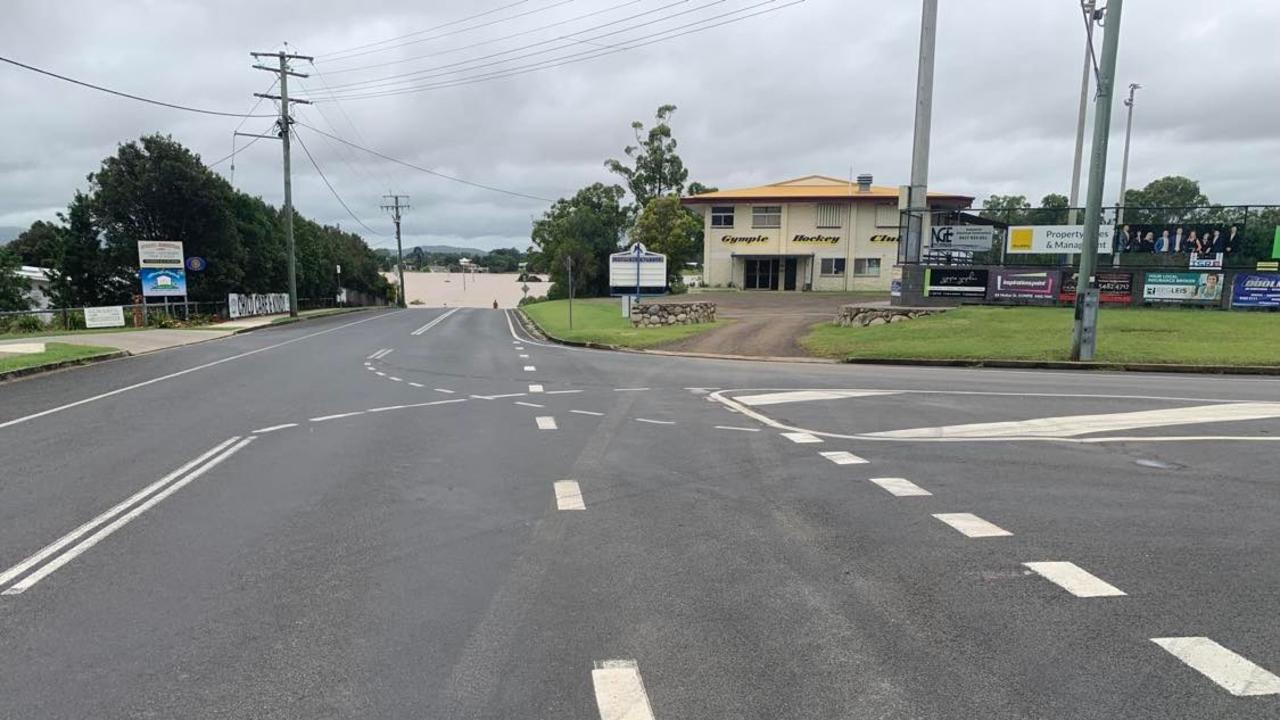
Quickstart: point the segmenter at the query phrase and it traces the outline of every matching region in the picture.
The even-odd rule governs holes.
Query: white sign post
[[[102,306],[98,307],[83,307],[86,328],[124,327],[125,321],[123,310],[123,306]]]

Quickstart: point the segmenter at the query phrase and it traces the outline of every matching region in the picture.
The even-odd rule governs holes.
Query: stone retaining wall
[[[684,303],[642,304],[633,306],[631,320],[634,327],[654,327],[668,325],[707,323],[715,320],[716,305],[710,302],[691,302]]]
[[[841,306],[833,323],[842,326],[868,326],[902,322],[919,317],[944,312],[949,308],[934,308],[877,306],[846,305]]]

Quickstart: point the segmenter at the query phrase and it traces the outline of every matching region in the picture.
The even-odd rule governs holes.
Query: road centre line
[[[251,431],[255,434],[264,434],[283,429],[297,427],[299,423],[287,423],[283,424],[272,426]]]
[[[471,398],[488,400],[501,399],[516,397],[524,397],[529,393],[520,392],[518,393],[512,393],[492,395],[470,395]]]
[[[522,406],[538,408],[545,408],[546,406],[542,404],[539,404],[522,401],[515,401],[514,404]]]
[[[89,549],[178,490],[196,479],[256,439],[252,436],[242,439],[234,436],[229,442],[236,442],[232,446],[165,487],[143,502],[106,525],[10,587],[3,591],[3,595],[17,595],[29,589],[44,578]],[[178,477],[195,463],[189,463],[165,478]],[[8,580],[10,569],[0,581],[0,585]],[[102,520],[96,519],[82,528],[97,524]],[[225,447],[227,442],[217,447]],[[208,452],[200,458],[208,457]],[[167,480],[163,479],[158,485]]]
[[[535,419],[537,427],[541,430],[554,430],[558,429],[555,419],[550,416],[539,416]]]
[[[677,423],[674,421],[669,421],[655,420],[643,418],[636,418],[636,421],[645,423],[663,425],[673,425]]]
[[[456,307],[435,318],[421,327],[411,332],[411,335],[416,336],[422,335],[461,309]]]
[[[398,377],[393,376],[389,376],[388,380],[389,379],[396,382],[403,382],[403,379]]]
[[[419,388],[423,388],[424,386],[423,384],[416,382],[412,382],[412,381],[408,383],[408,384],[414,387]]]
[[[553,486],[558,510],[584,510],[585,506],[578,482],[571,480],[555,481]]]
[[[367,411],[357,411],[323,416],[315,417],[309,419],[310,422],[321,422],[360,415]]]
[[[552,391],[546,391],[545,395],[546,394],[550,395],[573,394],[578,394],[584,392],[581,390],[554,390]]]
[[[614,388],[613,391],[616,392],[634,392],[647,391],[651,389],[647,387],[630,387],[628,388]]]
[[[376,371],[376,374],[381,377],[385,377],[388,375],[384,372],[380,371]]]
[[[1189,666],[1202,674],[1234,696],[1280,695],[1280,678],[1268,671],[1207,637],[1165,637],[1151,640]]]
[[[447,394],[455,394],[455,391],[449,389],[439,388],[432,388],[436,392]]]
[[[866,464],[870,461],[846,451],[827,451],[818,453],[837,465],[862,464]]]
[[[532,365],[524,365],[523,370],[527,372],[532,372],[536,371],[536,367]]]
[[[741,427],[716,425],[714,429],[749,432],[759,432],[762,431],[758,428]]]
[[[366,411],[372,413],[376,413],[394,410],[404,409],[407,406],[403,405],[395,405],[391,406],[387,406],[375,408],[371,408]]]
[[[132,384],[76,401],[10,420],[0,423],[0,429],[9,427],[110,397],[198,371],[319,336],[359,324],[385,318],[404,311],[395,310],[337,326],[245,352]]]
[[[939,513],[932,516],[970,538],[1012,536],[1011,532],[1005,530],[971,513]]]
[[[796,443],[821,443],[823,440],[810,433],[804,432],[783,432],[782,436]]]
[[[637,663],[633,660],[610,660],[597,663],[592,672],[593,687],[601,720],[655,720]]]
[[[530,358],[529,354],[520,354],[517,356],[521,359],[525,359],[526,360]]]
[[[1088,572],[1071,562],[1024,562],[1026,567],[1077,597],[1101,597],[1124,596],[1124,592]]]
[[[893,495],[899,497],[924,496],[930,496],[933,494],[912,482],[904,478],[887,478],[870,478],[869,481],[879,486]]]
[[[571,413],[592,416],[604,416],[605,413],[590,411],[573,409],[569,411]]]
[[[544,386],[540,384],[531,384],[527,387],[529,388],[529,393],[544,393]]]

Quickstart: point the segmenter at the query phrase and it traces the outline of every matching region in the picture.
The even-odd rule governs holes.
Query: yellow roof
[[[854,199],[897,200],[899,196],[899,187],[872,185],[867,192],[860,192],[856,182],[818,175],[812,175],[762,186],[711,192],[682,198],[684,204],[696,204],[727,201],[813,201],[844,199]],[[928,192],[930,200],[971,204],[974,197],[945,193]]]

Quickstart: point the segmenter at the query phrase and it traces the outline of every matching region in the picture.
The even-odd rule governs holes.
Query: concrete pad
[[[27,342],[23,343],[13,343],[0,345],[0,355],[38,354],[46,351],[46,343],[40,342]]]

